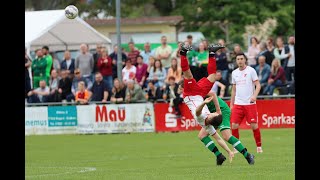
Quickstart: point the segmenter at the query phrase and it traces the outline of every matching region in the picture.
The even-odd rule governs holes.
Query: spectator
[[[46,64],[46,75],[45,73],[46,79],[46,83],[48,84],[50,76],[51,68],[52,70],[53,61],[52,57],[49,52],[49,48],[48,46],[44,46],[42,47],[42,51],[44,58],[45,58],[47,63]]]
[[[113,79],[117,78],[117,56],[118,46],[116,45],[114,45],[114,52],[112,52],[109,56],[112,60],[112,73]],[[122,56],[122,66],[121,70],[125,65],[125,61],[126,63],[127,58],[126,54],[123,52],[121,52]]]
[[[39,87],[34,90],[29,91],[28,94],[29,98],[28,99],[28,103],[42,103],[47,102],[47,96],[48,96],[50,92],[49,88],[46,84],[46,81],[44,80],[40,80],[39,85]]]
[[[47,61],[43,56],[42,50],[41,49],[37,49],[39,50],[36,50],[36,60],[35,58],[32,62],[33,81],[33,88],[35,89],[39,87],[39,84],[40,80],[45,80],[48,84],[48,79],[46,77],[46,73]]]
[[[193,44],[193,39],[192,35],[187,35],[187,39],[186,40],[191,47],[192,45],[192,47],[195,52],[197,47]]]
[[[258,46],[259,42],[257,38],[255,37],[251,37],[250,41],[250,45],[248,49],[248,65],[254,68],[254,65],[255,67],[257,63],[256,59],[256,55],[257,56],[259,52],[259,48]]]
[[[202,77],[206,77],[208,76],[207,73],[208,58],[209,58],[208,56],[209,54],[207,50],[205,50],[205,47],[203,42],[201,42],[200,41],[197,55],[197,59],[196,57],[198,64],[198,73],[194,75],[198,77],[195,79],[201,79]]]
[[[89,93],[88,90],[85,89],[85,85],[83,81],[81,81],[78,83],[78,87],[79,87],[77,92],[76,93],[75,98],[75,102],[81,104],[88,104],[89,97]]]
[[[149,75],[150,71],[151,68],[154,67],[155,59],[152,55],[151,57],[150,55],[149,60],[147,71],[147,75]]]
[[[275,46],[274,48],[274,42],[272,37],[269,37],[267,40],[267,44],[266,42],[267,46],[267,50],[273,54]]]
[[[105,102],[107,101],[109,96],[109,92],[111,92],[111,88],[110,90],[105,80],[103,80],[103,77],[101,73],[99,72],[98,71],[95,75],[95,82],[93,84],[92,88],[90,89],[92,93],[92,96],[91,101],[100,101]]]
[[[148,42],[144,44],[144,49],[140,54],[143,58],[143,62],[144,64],[148,64],[148,61],[150,56],[154,56],[154,50],[151,50],[151,47],[149,42]]]
[[[173,52],[171,55],[171,58],[176,58],[177,60],[178,66],[181,66],[181,60],[180,56],[181,56],[179,52],[181,49],[182,42],[179,41],[177,45],[177,49],[174,51]]]
[[[276,87],[280,87],[284,85],[286,82],[285,72],[283,68],[280,64],[280,60],[279,59],[275,59],[272,61],[271,72],[268,81],[268,83],[266,87],[263,92],[263,94],[268,95],[273,95],[274,90]]]
[[[27,54],[27,49],[25,49],[25,98],[29,97],[28,96],[28,93],[31,89],[31,82],[29,73],[29,69],[31,66],[32,62],[28,55]]]
[[[228,65],[229,69],[229,72],[231,72],[235,69],[237,68],[236,59],[236,55],[242,52],[241,47],[239,44],[236,44],[234,47],[233,52],[230,53],[231,61]]]
[[[94,62],[92,54],[88,52],[88,46],[85,44],[81,44],[80,47],[80,54],[76,57],[75,64],[75,68],[80,70],[84,78],[88,79],[87,81],[93,82],[92,81],[91,74],[93,70],[94,64]]]
[[[127,59],[126,61],[126,65],[122,70],[122,79],[123,77],[122,82],[123,80],[124,84],[127,84],[127,81],[130,80],[135,80],[136,72],[136,67],[132,65],[131,60],[132,59]]]
[[[130,80],[127,81],[126,95],[125,100],[127,103],[141,101],[141,100],[145,100],[145,98],[143,94],[142,88],[137,84],[135,84],[135,81],[130,79]]]
[[[207,48],[209,44],[208,40],[205,39],[200,42],[202,42],[204,46],[204,50],[207,51]]]
[[[106,84],[108,91],[111,91],[113,84],[112,86],[113,81],[112,72],[112,59],[108,56],[108,52],[107,51],[104,47],[100,49],[101,56],[99,58],[97,64],[99,72],[102,74],[103,78],[106,83]]]
[[[281,65],[284,69],[286,68],[288,63],[288,59],[291,57],[290,50],[288,46],[284,46],[283,38],[279,36],[276,41],[276,48],[274,50],[274,54],[275,58],[279,59],[281,63]]]
[[[78,83],[82,81],[83,82],[85,83],[85,87],[88,89],[91,89],[92,85],[92,82],[82,76],[80,69],[77,69],[73,72],[75,72],[75,75],[72,81],[72,83],[71,92],[73,93],[68,96],[67,97],[67,101],[75,100],[75,95],[78,90]]]
[[[293,79],[295,76],[295,38],[294,36],[290,36],[288,40],[288,45],[290,53],[290,57],[289,57],[286,69],[285,68],[286,76],[287,80],[290,81],[295,80]]]
[[[59,60],[58,60],[53,52],[51,53],[50,54],[53,60],[53,64],[52,68],[53,68],[51,71],[54,69],[55,69],[58,74],[60,73],[60,70],[61,68]],[[51,76],[51,73],[50,74]]]
[[[114,78],[114,87],[112,89],[112,94],[111,99],[110,99],[112,103],[119,103],[124,102],[126,90],[125,86],[116,78],[115,80]]]
[[[218,50],[215,55],[216,59],[216,62],[217,70],[221,70],[222,75],[222,79],[225,81],[229,80],[228,79],[228,65],[227,56],[225,52],[224,52],[223,49],[219,50]]]
[[[172,58],[171,65],[171,66],[168,71],[168,73],[166,77],[165,83],[169,84],[169,79],[170,77],[174,77],[175,78],[175,82],[178,83],[181,79],[182,75],[182,71],[181,67],[178,66],[178,63],[176,58]]]
[[[59,81],[58,86],[58,96],[57,101],[60,102],[62,101],[60,100],[64,100],[67,99],[67,96],[73,95],[71,91],[72,82],[70,78],[69,78],[67,73],[66,70],[63,70],[60,72],[61,78]]]
[[[178,89],[179,87],[176,81],[175,77],[171,76],[169,78],[169,84],[166,88],[163,95],[163,99],[165,100],[169,100],[170,103],[168,104],[172,107],[174,107],[176,116],[177,115],[181,115],[181,112],[179,108],[179,103],[180,105],[183,101],[183,98],[181,98],[179,92],[178,94]]]
[[[140,54],[137,58],[136,75],[136,83],[140,85],[143,89],[145,83],[147,72],[148,65],[144,63],[143,58]]]
[[[149,89],[147,93],[146,94],[146,100],[148,100],[153,101],[151,102],[157,101],[157,100],[162,98],[162,93],[160,89],[160,88],[155,86],[153,81],[149,81],[148,84],[148,89]]]
[[[218,44],[222,44],[220,45],[225,46],[225,48],[221,49],[221,51],[227,54],[228,57],[228,55],[230,52],[230,51],[226,46],[225,41],[224,39],[219,39],[218,42]]]
[[[66,70],[66,72],[71,79],[74,77],[75,63],[75,59],[71,58],[71,55],[69,51],[67,49],[64,53],[64,59],[61,63],[61,70]]]
[[[93,74],[93,77],[95,77],[96,72],[99,72],[98,61],[98,60],[101,56],[101,54],[102,44],[96,44],[96,51],[93,55],[93,59],[94,63],[92,74]],[[93,79],[92,81],[94,81]]]
[[[156,86],[161,88],[166,84],[164,83],[166,76],[166,72],[164,68],[163,69],[162,64],[160,60],[156,60],[155,62],[155,66],[150,69],[150,73],[148,79],[147,79],[149,83],[149,81],[153,81],[155,85]]]
[[[258,60],[258,59],[261,55],[265,57],[265,62],[270,66],[274,57],[273,53],[267,50],[269,49],[266,48],[267,44],[265,42],[261,42],[259,45],[259,49],[260,51],[257,57],[257,62]]]
[[[268,83],[268,79],[270,75],[270,67],[266,62],[266,57],[264,55],[260,55],[258,59],[258,63],[260,63],[255,67],[256,73],[257,71],[258,78],[260,82],[262,90],[259,91],[262,93],[264,88],[265,88]]]
[[[222,74],[221,70],[217,70],[215,78],[216,80],[213,85],[211,90],[210,93],[214,93],[218,95],[217,96],[221,97],[221,98],[226,96],[227,93],[226,92],[227,86],[224,84],[228,84],[222,79]]]
[[[171,61],[172,48],[171,46],[167,44],[167,38],[166,36],[162,36],[161,39],[161,46],[157,47],[155,51],[155,55],[156,59],[160,60],[163,66],[166,70],[170,67]]]
[[[137,58],[140,54],[140,53],[135,47],[133,42],[129,42],[128,46],[129,44],[129,47],[128,58],[132,60],[131,61],[132,65],[136,66],[137,62]]]
[[[48,102],[57,102],[58,100],[58,85],[60,78],[59,79],[58,74],[56,70],[54,68],[51,72],[51,75],[49,80],[49,84],[50,94],[47,99]]]

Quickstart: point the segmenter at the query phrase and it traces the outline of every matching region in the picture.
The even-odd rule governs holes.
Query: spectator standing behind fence
[[[146,80],[147,72],[148,65],[144,63],[143,58],[140,54],[137,58],[136,75],[136,79],[135,79],[137,84],[139,84],[143,89]]]
[[[41,49],[37,49],[39,50],[36,50],[36,60],[35,58],[32,62],[33,81],[33,89],[35,89],[39,87],[39,84],[40,80],[45,80],[47,83],[48,85],[48,79],[46,77],[46,73],[47,61],[43,56],[42,50]]]
[[[126,95],[125,100],[127,103],[141,101],[141,100],[145,100],[145,98],[141,87],[137,84],[136,84],[134,80],[128,80],[127,83],[126,93],[125,93]]]
[[[130,42],[128,43],[129,47],[128,58],[132,60],[131,61],[132,65],[136,66],[137,62],[137,58],[140,54],[140,52],[135,48],[137,47],[135,47],[133,42]]]
[[[48,84],[50,76],[50,73],[53,66],[53,59],[49,52],[49,48],[48,46],[44,46],[42,47],[42,51],[44,58],[45,58],[47,63],[46,64],[46,78],[47,78],[46,80],[47,84]]]
[[[242,52],[241,47],[239,44],[236,44],[233,49],[233,50],[230,54],[231,61],[228,65],[230,74],[234,69],[238,68],[237,67],[236,60],[236,55]]]
[[[92,75],[91,75],[93,70],[94,64],[94,62],[92,54],[88,52],[88,46],[85,44],[81,44],[80,47],[80,54],[76,57],[75,64],[75,68],[80,70],[84,78],[88,79],[88,81],[92,82]]]
[[[60,73],[61,79],[59,80],[58,89],[58,101],[61,102],[61,100],[66,100],[67,98],[67,96],[72,95],[71,89],[72,83],[71,79],[68,76],[66,70],[62,70]]]
[[[274,48],[274,41],[272,37],[268,37],[270,38],[267,38],[266,44],[268,44],[266,46],[267,50],[273,54],[275,46]]]
[[[143,62],[144,64],[148,64],[148,61],[150,56],[154,56],[154,50],[151,50],[151,46],[149,42],[146,42],[144,45],[144,50],[141,51],[140,54],[143,58]]]
[[[126,94],[126,88],[123,83],[120,82],[118,78],[114,79],[114,87],[112,89],[112,94],[110,100],[113,103],[120,103],[124,102]]]
[[[122,70],[122,78],[123,78],[122,80],[124,84],[127,84],[127,81],[131,80],[135,80],[136,72],[136,67],[132,65],[131,60],[132,59],[128,59],[127,58],[126,63],[125,67]]]
[[[162,64],[160,60],[156,60],[155,62],[155,66],[150,69],[149,76],[147,80],[148,80],[149,83],[149,81],[153,81],[156,87],[158,87],[163,88],[165,84],[165,81],[164,83],[166,76],[166,71],[162,66]]]
[[[111,86],[110,90],[105,80],[103,80],[103,77],[101,73],[99,72],[98,71],[95,75],[95,82],[93,84],[92,88],[89,90],[92,92],[91,101],[100,101],[104,102],[108,101],[109,96],[109,92],[111,92]]]
[[[171,55],[173,50],[171,46],[167,44],[167,38],[166,36],[162,36],[161,39],[161,46],[157,47],[155,51],[155,55],[156,59],[160,60],[163,66],[166,70],[170,67],[171,63]]]
[[[283,68],[280,64],[280,60],[278,59],[274,59],[272,63],[270,77],[269,75],[268,83],[266,87],[263,92],[263,94],[268,95],[273,95],[274,90],[276,87],[280,87],[284,85],[286,82],[285,72]]]
[[[112,73],[113,79],[117,78],[117,56],[118,46],[116,45],[114,45],[114,52],[112,52],[109,56],[112,60]],[[122,69],[125,65],[125,61],[126,63],[127,58],[126,54],[123,52],[121,52],[122,56]]]
[[[215,55],[216,59],[217,70],[220,70],[222,75],[222,79],[225,81],[229,80],[228,79],[228,65],[227,56],[225,52],[221,50],[218,50]]]
[[[259,53],[256,58],[258,63],[258,59],[261,55],[265,57],[265,62],[269,65],[271,65],[272,62],[275,57],[274,56],[272,52],[268,51],[267,47],[266,49],[267,45],[265,42],[260,42],[259,47],[260,52]]]
[[[208,76],[207,71],[208,60],[209,56],[208,58],[209,53],[206,49],[205,51],[205,47],[203,42],[201,42],[200,41],[197,55],[197,59],[196,57],[198,64],[198,79],[203,77],[207,77]]]
[[[74,77],[75,63],[75,59],[71,58],[71,55],[69,51],[67,49],[64,53],[64,59],[61,63],[61,70],[66,70],[67,73],[70,78],[73,78]]]
[[[277,37],[276,44],[276,48],[274,50],[274,54],[275,58],[279,59],[281,63],[281,66],[285,69],[288,63],[288,59],[291,57],[290,50],[288,46],[284,46],[284,42],[282,37],[278,36],[280,37]]]
[[[166,77],[165,83],[168,84],[169,84],[169,79],[170,77],[174,77],[175,78],[175,82],[177,83],[181,80],[182,74],[182,68],[179,66],[178,65],[177,59],[174,57],[173,57],[171,62],[171,66],[168,71],[168,73]]]
[[[49,84],[50,94],[47,99],[48,102],[57,102],[58,100],[58,85],[60,78],[58,75],[57,71],[54,68],[51,72],[51,75],[49,80]]]
[[[53,60],[52,70],[50,71],[52,71],[54,68],[59,75],[60,71],[61,68],[59,60],[58,60],[53,52],[50,53],[50,54]],[[51,76],[51,72],[50,73]]]
[[[221,97],[221,98],[226,96],[227,95],[227,91],[226,91],[228,87],[226,81],[225,82],[222,78],[222,75],[221,70],[217,70],[215,78],[216,80],[213,85],[210,91],[210,93],[214,93],[218,96]],[[213,94],[209,95],[212,96],[212,95]]]
[[[27,49],[25,49],[25,98],[26,98],[29,96],[27,95],[28,93],[31,89],[31,84],[29,72],[29,68],[30,66],[31,68],[32,62],[28,55],[27,54]]]
[[[270,74],[270,68],[269,64],[266,63],[266,57],[262,55],[260,55],[258,59],[258,64],[255,68],[256,72],[257,72],[258,78],[260,82],[262,91],[259,91],[262,93],[268,83],[268,81]]]
[[[48,86],[46,85],[46,81],[44,80],[40,80],[39,85],[39,87],[35,89],[28,92],[28,103],[42,103],[47,102],[47,96],[49,95],[50,91]]]
[[[199,71],[199,69],[197,65],[197,53],[195,49],[193,49],[189,51],[188,50],[187,57],[189,64],[190,69],[193,75],[196,80],[197,81],[202,78],[201,75],[202,75]],[[189,44],[190,40],[187,40],[183,43],[186,45],[191,45]]]
[[[248,49],[248,65],[254,68],[256,65],[257,64],[256,57],[257,56],[259,52],[259,48],[258,46],[259,42],[257,38],[255,37],[251,37],[250,41],[250,45]]]
[[[180,56],[181,56],[179,52],[180,51],[182,42],[178,42],[177,45],[178,46],[176,50],[172,52],[174,53],[171,54],[171,59],[174,58],[178,59],[177,60],[178,66],[181,66],[181,60]]]
[[[179,108],[179,104],[181,104],[183,100],[180,96],[179,92],[178,91],[179,86],[178,85],[176,82],[176,81],[175,77],[171,76],[170,75],[168,82],[169,84],[166,88],[163,94],[163,99],[165,100],[169,100],[169,105],[175,109],[175,114],[177,115],[181,115],[181,112]]]
[[[287,80],[290,81],[295,80],[291,78],[293,77],[294,79],[295,75],[295,38],[294,36],[290,36],[288,40],[288,44],[289,50],[291,55],[288,60],[287,67],[285,68],[286,76]]]
[[[89,96],[89,91],[85,89],[85,85],[83,81],[81,81],[78,83],[78,87],[79,87],[77,92],[76,93],[75,98],[75,102],[81,104],[88,104]]]
[[[92,81],[94,81],[95,75],[98,71],[99,73],[98,60],[101,56],[101,49],[103,48],[102,45],[103,44],[96,44],[96,51],[93,55],[94,64],[92,73],[92,77],[93,77]]]
[[[148,89],[149,89],[145,95],[146,100],[153,101],[151,102],[157,101],[157,100],[162,98],[162,92],[160,88],[155,86],[153,81],[149,81],[148,84]]]
[[[111,91],[113,85],[112,68],[112,61],[111,57],[108,56],[108,52],[107,51],[104,47],[100,49],[101,55],[101,56],[98,60],[97,64],[99,72],[102,74],[103,78],[106,83],[106,85],[109,91]]]

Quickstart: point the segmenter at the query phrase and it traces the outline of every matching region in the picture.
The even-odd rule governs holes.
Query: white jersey
[[[246,66],[246,67],[243,71],[239,70],[239,68],[235,69],[232,73],[232,84],[234,84],[236,85],[236,89],[235,100],[234,104],[241,105],[248,105],[253,104],[249,102],[251,97],[254,93],[255,88],[254,81],[258,80],[258,77],[256,72],[252,67],[248,66]]]
[[[205,125],[205,120],[208,116],[210,113],[209,109],[208,109],[207,105],[204,106],[200,115],[198,116],[196,116],[196,109],[204,100],[202,96],[198,95],[196,96],[186,96],[184,99],[184,101],[188,107],[190,111],[193,116],[202,127],[206,129],[207,132],[211,135],[215,134],[216,132],[215,128],[211,125]]]

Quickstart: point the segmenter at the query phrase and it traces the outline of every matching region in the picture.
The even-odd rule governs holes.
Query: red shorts
[[[242,120],[245,118],[247,123],[258,123],[257,108],[256,104],[251,104],[249,105],[234,105],[231,111],[231,121],[232,123],[241,124]]]
[[[203,97],[205,97],[210,91],[211,90],[214,83],[211,82],[205,77],[196,82],[196,81],[194,78],[190,79],[184,79],[184,88],[183,97],[190,96],[194,96],[199,95]]]

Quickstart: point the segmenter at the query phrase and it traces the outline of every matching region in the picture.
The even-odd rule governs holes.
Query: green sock
[[[248,153],[246,149],[242,144],[236,137],[232,136],[231,136],[228,141],[232,146],[244,155],[244,157],[247,157]]]
[[[221,154],[215,144],[211,139],[209,136],[207,136],[202,139],[201,140],[208,149],[216,155],[214,156],[217,156]]]

